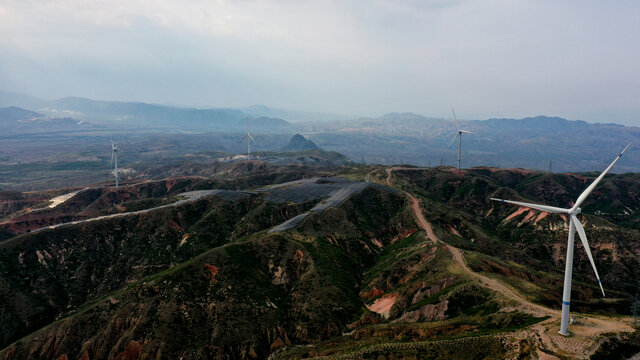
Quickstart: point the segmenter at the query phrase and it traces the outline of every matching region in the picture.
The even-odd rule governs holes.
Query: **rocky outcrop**
[[[410,311],[403,313],[401,317],[392,321],[395,323],[413,323],[419,321],[427,321],[442,320],[447,317],[445,314],[448,308],[448,301],[444,300],[436,304],[428,304],[421,307],[417,310]]]

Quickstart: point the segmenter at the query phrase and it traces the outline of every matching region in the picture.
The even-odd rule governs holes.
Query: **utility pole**
[[[551,174],[552,170],[552,160],[550,160],[549,163],[549,171]]]

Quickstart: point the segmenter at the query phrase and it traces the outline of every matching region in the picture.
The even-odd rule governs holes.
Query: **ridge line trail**
[[[171,203],[145,209],[127,212],[102,215],[96,217],[60,223],[42,227],[31,231],[31,234],[36,233],[50,229],[55,229],[60,227],[98,221],[102,220],[135,215],[139,215],[166,208],[174,207],[199,200],[205,197],[213,195],[211,190],[194,190],[178,194],[178,196],[186,197]]]
[[[548,326],[559,321],[561,314],[560,310],[551,309],[541,305],[530,302],[496,279],[491,278],[473,271],[465,262],[463,254],[461,250],[444,242],[438,238],[434,231],[432,226],[425,218],[420,205],[420,200],[408,192],[400,189],[406,194],[410,201],[411,208],[419,226],[426,232],[428,237],[436,243],[439,242],[445,245],[448,250],[452,253],[454,259],[466,273],[479,280],[486,287],[492,290],[500,293],[521,305],[523,310],[537,316],[544,315],[549,316],[549,319],[543,321],[532,327],[539,335],[543,343],[550,349],[573,352],[575,354],[580,349],[561,349],[561,346],[553,339],[558,338],[565,339],[559,335],[551,334],[547,333]],[[584,329],[573,326],[578,336],[587,336],[595,338],[598,334],[614,332],[624,332],[633,331],[633,329],[622,321],[614,321],[597,317],[589,316],[589,320],[597,328],[589,327]],[[391,181],[392,171],[405,169],[416,170],[416,168],[405,168],[391,167],[386,169],[387,175],[386,180],[387,186],[392,186]]]
[[[535,304],[523,298],[507,287],[496,280],[475,272],[469,268],[465,261],[461,250],[444,242],[438,238],[434,231],[432,226],[425,218],[420,206],[420,201],[410,193],[403,191],[410,200],[411,208],[417,221],[419,226],[427,233],[428,238],[435,242],[440,242],[446,245],[447,249],[451,252],[455,260],[462,268],[468,274],[478,279],[487,287],[506,296],[538,314],[542,313],[552,317],[560,317],[561,311],[547,308],[541,305]],[[403,168],[387,168],[387,185],[391,186],[391,172]]]

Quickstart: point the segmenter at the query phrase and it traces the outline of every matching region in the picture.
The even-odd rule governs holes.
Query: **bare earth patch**
[[[379,314],[385,318],[389,318],[390,311],[396,301],[398,297],[398,293],[393,293],[391,294],[387,294],[378,299],[372,304],[366,307],[371,311]]]

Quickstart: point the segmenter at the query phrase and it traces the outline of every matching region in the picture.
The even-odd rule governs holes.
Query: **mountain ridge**
[[[319,147],[343,154],[353,161],[386,164],[409,163],[424,167],[453,164],[457,161],[457,148],[448,145],[455,134],[455,126],[453,122],[412,113],[389,113],[382,116],[347,120],[289,123],[282,119],[266,117],[252,117],[236,109],[200,109],[178,108],[142,103],[115,102],[111,103],[69,97],[57,102],[64,107],[54,108],[55,100],[49,103],[48,113],[36,108],[40,113],[54,117],[69,117],[109,127],[103,130],[120,138],[146,136],[151,139],[153,135],[161,133],[174,137],[177,132],[196,136],[207,133],[229,134],[229,138],[245,133],[248,125],[252,133],[261,135],[261,139],[253,146],[256,151],[274,150],[286,146],[285,140],[276,146],[267,135],[302,133]],[[557,172],[597,170],[607,165],[597,153],[629,144],[640,144],[640,128],[607,123],[589,123],[579,120],[567,120],[559,117],[538,116],[516,119],[461,120],[460,124],[475,134],[465,135],[462,148],[462,167],[489,166],[511,168],[545,169]],[[632,160],[615,168],[615,172],[640,171],[640,153],[633,145],[625,156]],[[237,153],[242,151],[240,146],[231,146],[232,141],[224,140],[227,145],[212,144],[218,150]],[[0,144],[0,152],[14,152],[9,148],[3,149]],[[0,104],[12,99],[0,97]],[[52,142],[60,140],[54,136],[50,136]],[[203,148],[195,151],[212,150]],[[268,146],[260,141],[269,142]]]

